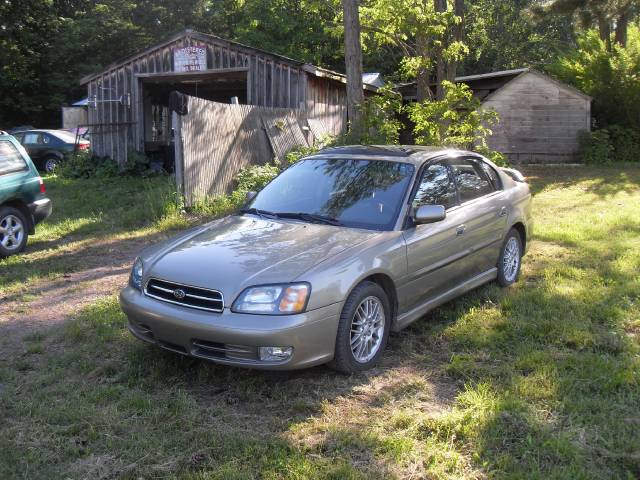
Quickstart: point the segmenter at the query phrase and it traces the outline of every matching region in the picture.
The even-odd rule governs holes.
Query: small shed
[[[495,110],[499,116],[499,123],[492,128],[493,134],[488,141],[490,147],[505,154],[512,163],[571,163],[580,161],[580,147],[582,135],[590,131],[591,119],[591,98],[578,90],[542,73],[526,68],[483,74],[457,77],[456,82],[467,83],[484,108]],[[416,101],[416,84],[409,84],[399,87],[405,101]]]
[[[62,129],[75,129],[82,125],[86,125],[88,122],[88,99],[85,99],[75,102],[71,106],[62,106]]]
[[[270,108],[283,108],[304,111],[307,118],[314,120],[314,133],[323,130],[327,134],[337,135],[343,132],[347,124],[346,95],[346,78],[342,74],[215,36],[186,29],[163,42],[110,65],[101,72],[81,78],[81,84],[87,86],[88,100],[88,126],[91,133],[93,151],[99,155],[111,157],[121,163],[126,161],[128,151],[135,150],[153,156],[172,157],[174,146],[172,118],[169,107],[169,93],[176,91],[189,96],[215,102]],[[364,85],[365,90],[376,91],[374,86]]]

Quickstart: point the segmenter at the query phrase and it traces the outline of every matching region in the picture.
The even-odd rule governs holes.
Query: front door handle
[[[504,206],[500,209],[499,213],[499,217],[503,217],[507,216],[508,212],[508,210],[506,206]]]
[[[463,223],[463,225],[459,225],[456,229],[456,232],[457,236],[460,236],[464,234],[466,229],[466,227]]]

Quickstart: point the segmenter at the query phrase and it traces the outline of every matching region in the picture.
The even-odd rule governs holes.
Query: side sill
[[[424,303],[403,314],[399,315],[393,325],[392,330],[398,332],[413,322],[417,320],[433,309],[467,292],[476,288],[497,278],[497,268],[493,268],[474,277],[468,280],[448,291],[428,300]]]

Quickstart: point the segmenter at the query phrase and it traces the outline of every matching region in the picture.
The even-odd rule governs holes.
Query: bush
[[[65,157],[60,169],[60,175],[69,178],[111,178],[123,175],[138,176],[150,176],[156,173],[150,169],[150,160],[143,154],[132,150],[128,152],[128,160],[122,168],[111,158],[98,156],[85,151],[75,152]]]
[[[597,31],[592,29],[580,34],[577,40],[578,48],[547,68],[549,72],[566,82],[575,86],[593,98],[593,114],[599,128],[620,125],[627,128],[640,129],[640,82],[637,75],[640,70],[640,27],[633,25],[629,26],[627,47],[614,45],[612,51],[608,50],[606,44],[601,40]]]
[[[585,164],[608,164],[614,162],[635,162],[640,161],[640,134],[634,130],[615,125],[608,128],[594,131],[586,136],[583,142],[583,152]]]
[[[103,178],[112,177],[118,175],[118,167],[117,163],[108,157],[93,156],[90,152],[81,151],[66,156],[59,169],[59,174],[64,177],[71,178],[95,178],[93,177]]]

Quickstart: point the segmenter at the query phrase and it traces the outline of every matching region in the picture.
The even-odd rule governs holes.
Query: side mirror
[[[248,191],[246,194],[246,201],[247,203],[254,199],[256,197],[257,193],[258,192],[252,191]]]
[[[414,214],[413,219],[415,225],[434,223],[445,219],[446,216],[445,207],[441,205],[423,205],[416,209]]]

